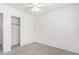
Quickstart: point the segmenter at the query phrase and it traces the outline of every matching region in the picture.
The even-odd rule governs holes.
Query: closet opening
[[[0,13],[0,55],[3,51],[3,15],[4,14]]]
[[[12,29],[11,27],[12,36],[11,43],[12,49],[16,48],[20,46],[20,17],[13,16],[11,17],[12,25],[11,23]]]

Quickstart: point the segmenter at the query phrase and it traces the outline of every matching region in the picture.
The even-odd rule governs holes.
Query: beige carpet
[[[2,55],[3,54],[2,47],[0,44],[0,55]]]
[[[53,47],[48,46],[43,44],[37,43],[32,43],[32,44],[21,46],[23,47],[16,47],[10,52],[6,53],[6,55],[77,55],[79,54],[75,53],[61,49]]]

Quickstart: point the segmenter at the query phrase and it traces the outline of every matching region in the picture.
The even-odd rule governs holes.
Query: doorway
[[[13,16],[11,17],[12,23],[12,40],[11,41],[12,49],[16,47],[20,46],[20,18],[15,16]]]
[[[4,14],[0,13],[0,55],[3,51],[3,15]]]

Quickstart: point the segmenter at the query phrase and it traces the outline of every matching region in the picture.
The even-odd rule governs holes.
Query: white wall
[[[32,42],[32,38],[31,37],[33,37],[31,32],[33,31],[33,19],[32,19],[32,16],[29,15],[22,12],[21,11],[17,10],[16,9],[0,4],[0,13],[3,13],[4,18],[3,18],[4,20],[3,20],[3,50],[4,52],[7,52],[11,50],[11,16],[16,16],[16,17],[20,17],[21,18],[21,29],[20,30],[22,31],[20,32],[21,33],[21,36],[20,37],[21,37],[21,43],[19,44],[23,45],[28,43],[31,43]],[[30,38],[29,38],[30,37]]]
[[[70,7],[61,9],[48,13],[38,16],[36,16],[36,22],[37,20],[36,25],[37,23],[36,28],[36,33],[35,31],[36,37],[36,41],[41,43],[46,44],[50,46],[52,46],[60,48],[71,51],[79,53],[79,6],[74,6]]]

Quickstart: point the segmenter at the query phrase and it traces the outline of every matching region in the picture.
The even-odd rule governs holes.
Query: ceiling
[[[60,9],[72,6],[77,5],[79,5],[79,3],[39,3],[40,7],[42,11],[42,13],[46,13],[49,12]],[[22,11],[28,13],[32,14],[31,10],[31,6],[29,6],[33,3],[4,3],[4,4],[14,8]]]

